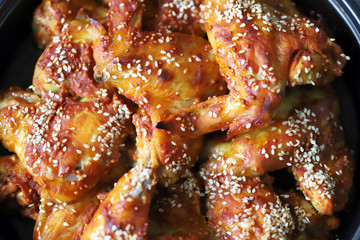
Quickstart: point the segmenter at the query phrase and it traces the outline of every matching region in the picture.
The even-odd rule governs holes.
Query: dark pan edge
[[[21,1],[22,0],[5,0],[5,2],[0,7],[0,28],[6,20],[7,18],[13,11],[18,5]]]

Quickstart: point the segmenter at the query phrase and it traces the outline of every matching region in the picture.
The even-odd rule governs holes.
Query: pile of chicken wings
[[[320,22],[304,16],[289,0],[43,0],[34,13],[33,29],[36,41],[44,50],[36,64],[31,86],[27,89],[12,87],[0,93],[0,139],[3,146],[14,155],[0,157],[0,199],[15,198],[21,207],[22,214],[36,220],[33,239],[160,239],[329,239],[341,222],[336,213],[344,208],[352,185],[353,169],[353,153],[346,145],[339,117],[339,104],[331,83],[342,74],[342,69],[349,58],[326,32]]]

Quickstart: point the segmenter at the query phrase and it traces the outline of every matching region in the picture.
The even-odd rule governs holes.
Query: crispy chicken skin
[[[211,96],[223,94],[226,90],[215,59],[211,52],[211,47],[207,41],[199,37],[178,33],[154,32],[141,32],[142,4],[137,0],[127,1],[114,0],[111,4],[108,17],[108,30],[93,20],[93,24],[96,29],[94,45],[94,53],[96,65],[95,74],[118,89],[120,93],[132,100],[148,113],[154,125],[169,115],[198,101],[204,100]],[[122,8],[115,7],[124,4]]]
[[[143,29],[148,30],[159,30],[159,29],[173,32],[177,32],[186,33],[192,35],[204,36],[205,32],[200,16],[200,5],[202,1],[198,0],[145,0],[145,9],[144,14]]]
[[[2,125],[0,135],[2,141],[5,147],[17,154],[20,160],[38,183],[53,197],[62,201],[69,202],[80,198],[100,181],[118,161],[120,157],[120,150],[125,147],[124,142],[132,130],[130,118],[131,113],[128,108],[119,98],[116,94],[107,101],[101,100],[85,102],[51,93],[42,100],[36,95],[19,90],[14,92],[10,91],[3,94],[1,103],[4,107],[0,111]]]
[[[305,84],[322,85],[330,83],[335,77],[341,75],[346,60],[340,47],[330,40],[326,33],[305,17],[293,10],[294,5],[287,1],[272,1],[246,0],[242,1],[230,0],[205,0],[201,12],[207,34],[222,73],[226,80],[230,94],[212,98],[181,110],[160,123],[160,127],[185,136],[196,137],[213,131],[229,129],[227,136],[231,137],[268,124],[283,98],[286,94],[285,87]],[[275,3],[284,3],[282,8],[274,8]]]
[[[336,98],[330,89],[315,88],[310,90],[302,89],[293,89],[281,104],[277,120],[268,127],[235,137],[228,142],[221,140],[215,140],[206,147],[209,157],[208,168],[221,173],[230,171],[237,175],[253,177],[263,175],[271,171],[289,167],[298,182],[299,187],[320,213],[330,215],[344,208],[352,184],[353,158],[352,153],[346,148],[341,126],[338,120],[338,107]]]

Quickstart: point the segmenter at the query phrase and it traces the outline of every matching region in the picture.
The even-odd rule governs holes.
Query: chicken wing
[[[214,57],[211,53],[211,48],[207,41],[199,37],[179,33],[145,32],[138,30],[141,25],[141,5],[137,0],[123,2],[118,0],[112,2],[109,12],[108,31],[101,25],[93,20],[93,24],[97,30],[94,43],[94,53],[96,64],[95,73],[97,77],[117,88],[119,92],[136,103],[147,112],[154,124],[180,109],[189,106],[195,102],[204,100],[211,96],[221,94],[226,91],[219,69]],[[118,8],[114,6],[124,6]]]
[[[228,130],[228,138],[268,124],[285,95],[285,87],[306,84],[322,85],[330,83],[335,77],[341,75],[346,56],[342,53],[341,48],[328,38],[325,32],[308,19],[297,12],[289,0],[280,1],[254,0],[239,1],[235,0],[205,0],[201,12],[208,37],[230,92],[229,94],[213,98],[188,107],[177,112],[158,124],[159,127],[184,136],[195,137],[218,130]],[[280,5],[275,3],[284,3],[283,7],[273,8]]]
[[[101,203],[94,216],[82,235],[82,240],[89,239],[144,239],[148,228],[148,216],[150,204],[152,199],[157,181],[156,173],[156,169],[150,162],[151,156],[147,156],[148,160],[149,166],[139,163],[127,173],[119,179],[115,186]]]
[[[148,226],[148,217],[150,205],[154,194],[156,185],[158,181],[157,170],[159,163],[155,150],[152,146],[151,128],[149,128],[149,118],[142,116],[136,112],[133,117],[133,121],[137,131],[136,146],[137,144],[135,155],[136,165],[118,180],[115,186],[101,203],[95,214],[86,229],[81,239],[84,240],[89,239],[143,239],[147,232]]]
[[[202,169],[200,173],[205,181],[208,207],[207,216],[209,220],[209,225],[215,233],[215,239],[305,239],[327,239],[339,225],[338,219],[334,216],[326,216],[319,213],[314,209],[311,203],[306,200],[302,195],[292,190],[286,193],[272,187],[272,178],[268,176],[258,177],[252,177],[238,176],[225,173],[216,173],[207,167]]]
[[[263,175],[271,171],[289,167],[297,180],[301,189],[317,210],[323,214],[331,215],[335,211],[341,210],[346,202],[350,188],[352,184],[353,158],[352,154],[345,144],[342,128],[337,118],[338,114],[338,107],[336,99],[332,90],[315,88],[311,90],[301,89],[293,89],[284,100],[276,117],[278,119],[268,127],[235,137],[228,142],[224,140],[215,140],[207,147],[210,161],[207,166],[217,172],[229,172],[239,175],[254,177]]]
[[[174,182],[195,162],[202,143],[202,138],[192,140],[173,135],[161,129],[155,129],[154,125],[170,114],[197,101],[201,101],[211,96],[223,93],[225,89],[219,69],[214,57],[211,53],[209,44],[203,38],[177,33],[151,32],[140,32],[143,7],[141,1],[121,1],[117,0],[111,2],[108,18],[108,32],[99,22],[93,21],[93,25],[97,32],[94,43],[94,55],[96,63],[95,75],[109,85],[116,87],[121,94],[135,102],[150,118],[153,130],[154,146],[157,150],[159,158],[168,172],[165,177],[168,183]],[[162,173],[159,177],[163,178]]]
[[[63,96],[49,92],[48,96],[43,96],[42,100],[35,94],[20,90],[10,91],[2,95],[0,115],[1,128],[0,137],[4,145],[8,150],[16,153],[23,164],[42,188],[46,189],[53,198],[67,202],[81,198],[102,179],[117,163],[120,157],[120,150],[126,147],[124,143],[133,130],[130,119],[131,112],[128,108],[116,94],[107,100],[85,101]]]

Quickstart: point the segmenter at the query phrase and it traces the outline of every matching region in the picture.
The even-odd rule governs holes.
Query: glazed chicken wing
[[[339,224],[338,218],[331,216],[325,216],[317,212],[309,202],[300,194],[294,191],[286,192],[275,190],[272,186],[273,180],[270,176],[256,177],[237,176],[230,173],[218,173],[211,170],[212,168],[205,164],[205,168],[202,169],[200,173],[205,182],[208,208],[207,214],[209,226],[215,233],[215,239],[299,239],[328,239]]]
[[[225,89],[217,64],[207,41],[199,37],[176,33],[154,32],[140,32],[143,7],[141,1],[117,1],[111,2],[108,18],[108,31],[99,22],[93,21],[93,25],[97,32],[94,43],[94,53],[96,65],[95,70],[96,77],[108,84],[117,88],[119,92],[137,104],[150,117],[153,130],[154,146],[157,150],[159,159],[165,167],[165,177],[161,173],[159,177],[170,183],[176,181],[185,171],[188,167],[193,165],[196,159],[202,143],[200,138],[192,140],[171,134],[161,129],[154,129],[155,124],[169,115],[184,107],[189,106],[195,102],[206,99],[210,96],[224,93]]]
[[[181,110],[159,123],[158,127],[186,136],[196,137],[213,131],[229,129],[228,133],[229,137],[252,130],[269,123],[285,94],[285,87],[306,84],[322,85],[329,83],[337,76],[342,74],[342,68],[345,63],[345,56],[342,52],[340,47],[330,40],[326,33],[305,17],[298,13],[291,2],[287,0],[282,1],[252,0],[241,1],[235,0],[205,0],[201,12],[206,32],[230,92],[229,94],[213,98]]]
[[[208,168],[218,172],[227,172],[250,177],[261,176],[271,171],[289,167],[297,180],[300,188],[317,210],[323,214],[331,215],[335,211],[341,210],[344,206],[352,183],[353,159],[352,154],[345,144],[341,126],[337,118],[338,114],[338,105],[333,92],[329,89],[315,89],[310,90],[302,89],[292,89],[281,105],[276,117],[278,119],[268,127],[235,137],[228,142],[224,140],[215,140],[207,146],[209,157]]]
[[[158,179],[156,172],[158,161],[155,155],[155,151],[152,145],[151,136],[146,128],[147,124],[146,119],[141,118],[140,114],[134,114],[134,123],[137,127],[137,145],[136,156],[137,164],[127,173],[119,179],[115,186],[101,203],[95,214],[86,229],[81,239],[83,240],[88,239],[143,239],[147,232],[148,226],[148,217],[150,205],[153,197]]]
[[[1,125],[0,137],[4,145],[8,150],[16,153],[23,164],[42,188],[48,190],[51,197],[67,202],[81,198],[103,178],[118,163],[120,156],[120,150],[125,147],[124,142],[132,132],[130,117],[131,112],[128,108],[116,94],[107,100],[100,100],[87,102],[66,97],[51,93],[42,100],[35,94],[19,90],[15,91],[10,90],[2,95],[0,115]]]
[[[139,29],[141,25],[141,2],[135,0],[123,2],[119,0],[112,2],[109,12],[108,30],[93,20],[93,24],[97,30],[94,43],[94,54],[96,63],[95,74],[99,78],[118,89],[120,93],[132,100],[147,112],[154,124],[180,109],[191,105],[195,102],[204,100],[211,96],[225,93],[225,86],[214,58],[211,52],[211,48],[207,41],[199,37],[178,33],[150,32],[141,32]]]

